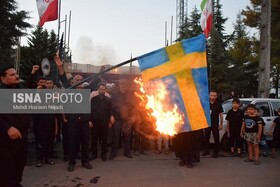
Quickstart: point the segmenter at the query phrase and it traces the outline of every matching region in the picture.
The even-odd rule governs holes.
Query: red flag
[[[58,0],[36,0],[37,4],[38,11],[40,19],[40,24],[41,28],[43,26],[45,22],[52,21],[58,19]]]
[[[202,14],[201,12],[201,17],[200,24],[201,22],[201,27],[206,37],[207,39],[210,32],[211,32],[212,22],[213,11],[212,8],[213,10],[212,4],[212,0],[203,0],[201,4],[201,8]]]

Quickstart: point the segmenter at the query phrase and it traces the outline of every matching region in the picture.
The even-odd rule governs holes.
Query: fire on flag
[[[206,59],[206,47],[204,35],[199,35],[198,37],[187,39],[170,46],[163,48],[157,50],[141,56],[138,59],[139,64],[143,81],[145,85],[158,85],[156,86],[150,86],[148,90],[155,90],[152,94],[153,98],[161,98],[160,101],[165,109],[165,115],[169,115],[171,113],[177,117],[178,121],[173,120],[169,121],[170,117],[164,118],[167,116],[157,115],[156,114],[159,109],[158,104],[154,105],[152,104],[148,106],[152,110],[151,115],[164,124],[160,127],[156,126],[159,131],[170,135],[182,132],[187,132],[202,129],[210,126],[210,110],[208,92],[207,66]],[[169,128],[171,124],[178,126],[170,128],[175,131],[168,133],[164,132],[166,128]],[[147,94],[148,101],[151,95]],[[165,120],[158,119],[160,118],[165,119]]]

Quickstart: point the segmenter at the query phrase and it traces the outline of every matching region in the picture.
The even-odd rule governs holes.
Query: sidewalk
[[[245,163],[242,158],[234,157],[227,157],[227,153],[222,152],[220,157],[216,159],[209,156],[201,158],[201,163],[194,163],[194,168],[190,169],[186,167],[178,167],[178,161],[172,152],[167,155],[163,154],[157,155],[152,151],[146,152],[149,154],[136,156],[132,159],[127,158],[123,156],[123,151],[119,149],[118,156],[113,160],[104,162],[99,158],[90,162],[93,166],[93,170],[88,170],[82,167],[78,159],[74,172],[67,172],[67,163],[62,161],[62,157],[53,160],[57,163],[54,166],[44,165],[39,169],[32,165],[25,167],[22,185],[26,187],[76,187],[99,186],[185,186],[213,186],[217,187],[222,186],[273,186],[279,186],[279,180],[280,158],[274,159],[267,157],[260,157],[261,165],[257,166],[252,163]]]

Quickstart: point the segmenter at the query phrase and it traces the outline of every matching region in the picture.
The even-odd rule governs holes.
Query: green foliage
[[[253,28],[257,28],[258,31],[260,31],[261,23],[261,6],[262,0],[251,0],[251,6],[247,6],[245,10],[242,11],[242,15],[244,15],[244,19],[243,21],[245,24],[246,25]]]
[[[202,30],[200,24],[200,13],[196,7],[195,6],[192,12],[191,11],[190,19],[187,19],[185,23],[180,29],[179,33],[179,37],[178,37],[177,41],[180,41],[184,39],[194,37],[202,33]]]
[[[228,18],[224,18],[222,12],[222,5],[221,5],[218,0],[215,4],[214,9],[213,23],[210,40],[208,41],[210,46],[209,51],[208,58],[209,56],[210,67],[209,76],[211,85],[211,89],[215,89],[219,91],[219,92],[226,91],[229,89],[231,83],[228,76],[227,69],[230,62],[229,63],[228,45],[230,40],[230,36],[225,34],[225,30],[224,25]]]
[[[242,20],[242,15],[238,13],[236,22],[234,26],[235,31],[234,32],[233,39],[229,48],[229,52],[231,57],[231,63],[229,67],[229,72],[231,79],[232,84],[231,85],[231,90],[235,90],[238,93],[243,93],[248,96],[248,95],[252,95],[257,93],[257,89],[258,83],[257,84],[258,66],[258,59],[255,57],[258,57],[257,52],[253,46],[258,46],[255,39],[250,37],[246,31],[246,27]]]
[[[37,26],[36,28],[28,38],[28,46],[26,47],[22,47],[21,52],[21,76],[24,80],[26,77],[26,75],[29,75],[32,69],[33,64],[34,65],[41,65],[41,63],[44,58],[48,58],[50,62],[51,60],[52,62],[54,55],[55,57],[57,43],[56,42],[56,37],[57,37],[53,30],[49,32],[38,25]],[[43,72],[39,72],[40,75]]]
[[[17,3],[13,0],[1,0],[0,3],[0,65],[7,63],[13,64],[14,60],[11,55],[14,53],[13,46],[17,45],[18,38],[24,35],[25,35],[25,29],[26,29],[32,26],[24,20],[29,19],[28,12],[24,11],[17,11]]]
[[[272,85],[275,89],[276,91],[276,95],[278,95],[278,89],[280,86],[279,78],[280,70],[280,52],[279,54],[280,48],[280,36],[279,38],[280,24],[279,20],[280,18],[280,11],[279,13],[280,5],[280,1],[278,0],[272,0],[271,9],[272,14],[271,19],[271,69]]]

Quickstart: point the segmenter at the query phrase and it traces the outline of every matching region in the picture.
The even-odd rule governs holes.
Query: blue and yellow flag
[[[180,112],[184,114],[184,123],[180,132],[185,132],[197,130],[211,126],[210,125],[210,108],[209,104],[207,71],[206,50],[206,43],[204,34],[199,36],[176,43],[173,45],[163,48],[157,50],[141,56],[138,59],[143,82],[154,81],[152,80],[162,79],[165,84],[167,89],[172,95],[170,104],[176,104]]]

